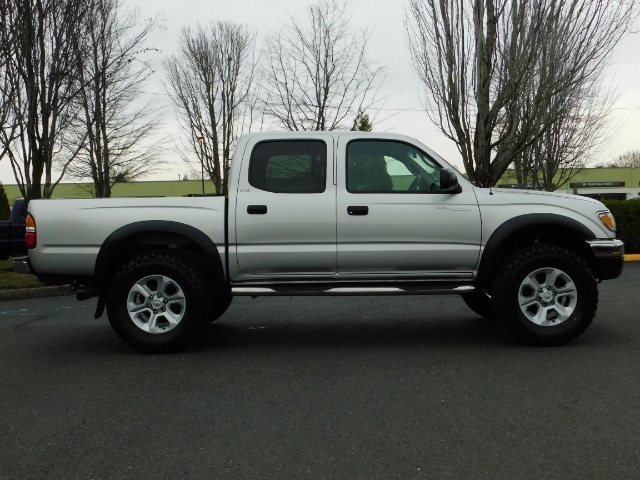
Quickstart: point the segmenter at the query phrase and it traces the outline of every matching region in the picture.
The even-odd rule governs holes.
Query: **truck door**
[[[441,167],[433,157],[406,141],[366,139],[345,135],[338,138],[337,201],[337,226],[338,270],[339,274],[374,274],[380,276],[394,275],[403,277],[418,276],[422,278],[471,277],[479,258],[481,229],[479,208],[473,189],[466,184],[461,193],[456,194],[439,192]]]
[[[330,135],[315,134],[311,139],[252,139],[245,151],[250,157],[248,162],[244,162],[241,169],[236,202],[236,238],[238,267],[243,273],[259,275],[275,275],[336,274],[336,201],[334,179],[334,153],[333,140]]]

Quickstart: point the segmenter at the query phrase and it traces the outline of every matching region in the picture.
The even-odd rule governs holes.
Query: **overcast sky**
[[[417,138],[453,164],[461,167],[462,163],[455,145],[433,127],[420,104],[420,85],[410,65],[403,20],[403,16],[408,0],[350,0],[347,11],[354,29],[368,28],[371,32],[368,54],[369,59],[390,66],[381,94],[387,97],[382,110],[375,115],[374,130],[405,134]],[[163,21],[164,29],[151,34],[149,45],[162,51],[154,55],[156,64],[165,56],[175,52],[178,33],[183,26],[220,20],[245,23],[258,34],[258,45],[261,35],[276,28],[291,15],[296,18],[304,19],[307,2],[296,0],[125,0],[130,8],[139,8],[141,19],[159,15]],[[638,46],[640,35],[636,33],[626,37],[616,48],[610,70],[610,77],[618,96],[612,120],[613,125],[611,137],[601,157],[602,161],[608,161],[631,149],[640,149],[640,58]],[[175,179],[189,169],[177,159],[174,165],[148,179]],[[179,135],[174,120],[175,114],[164,95],[156,95],[155,100],[166,103],[167,135]],[[0,162],[0,181],[6,184],[15,184],[7,159]],[[148,85],[148,94],[163,92],[157,80]],[[167,161],[173,159],[169,145]]]

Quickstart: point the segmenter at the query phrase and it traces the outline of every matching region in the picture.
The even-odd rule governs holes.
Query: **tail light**
[[[25,242],[28,249],[32,249],[36,247],[37,243],[37,237],[36,232],[35,221],[31,214],[28,214],[26,218],[26,227]]]

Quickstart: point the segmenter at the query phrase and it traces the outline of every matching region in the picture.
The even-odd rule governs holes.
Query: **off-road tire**
[[[176,252],[162,252],[142,254],[126,262],[119,270],[111,281],[107,301],[107,312],[110,323],[115,332],[125,343],[138,350],[147,353],[169,353],[185,346],[206,320],[211,311],[208,284],[204,275],[191,258]],[[156,300],[160,307],[152,313],[153,305],[140,305],[142,320],[132,313],[132,304],[136,302],[137,288],[147,289],[141,282],[146,279],[151,279],[150,288],[153,297],[165,294],[163,287],[166,291],[167,305],[161,305],[163,300]],[[161,316],[160,308],[175,308],[174,316],[180,319],[174,327],[164,321],[164,317],[158,320],[158,325],[167,330],[154,333],[145,330],[144,315],[156,317],[155,311]],[[156,291],[153,291],[153,277],[161,279],[157,284]],[[153,323],[149,319],[148,326]]]
[[[462,298],[466,305],[475,313],[484,318],[495,318],[495,314],[491,297],[486,292],[479,290],[477,290],[472,293],[463,295]]]
[[[215,321],[221,317],[227,310],[232,302],[233,298],[230,289],[225,289],[213,288],[211,302],[209,317],[205,319],[205,323],[210,323]]]
[[[491,296],[496,316],[511,333],[528,344],[543,346],[562,345],[575,339],[583,333],[591,323],[597,310],[598,294],[596,279],[586,262],[567,248],[550,244],[537,244],[525,248],[511,255],[504,263],[501,270],[495,275]],[[554,293],[558,296],[550,296],[547,292]],[[532,285],[540,286],[536,291]]]

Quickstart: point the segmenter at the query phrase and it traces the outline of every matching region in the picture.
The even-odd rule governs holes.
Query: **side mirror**
[[[457,194],[462,192],[462,188],[458,182],[456,173],[453,169],[445,168],[440,171],[440,192],[444,193]]]

